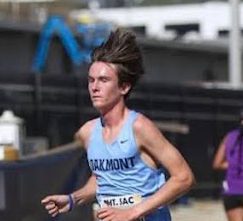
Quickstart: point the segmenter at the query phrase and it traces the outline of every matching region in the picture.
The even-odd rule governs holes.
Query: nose
[[[91,86],[91,90],[93,91],[97,91],[99,88],[98,80],[97,82],[96,80],[92,82],[90,86]]]

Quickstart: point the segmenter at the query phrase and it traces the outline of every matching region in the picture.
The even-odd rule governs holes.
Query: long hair
[[[111,32],[109,36],[107,41],[100,45],[99,47],[95,48],[91,56],[91,63],[98,61],[114,64],[116,68],[118,76],[118,83],[120,87],[124,83],[128,83],[131,85],[131,89],[134,87],[138,80],[144,73],[143,62],[142,55],[137,43],[135,34],[130,31],[123,29],[117,29]]]

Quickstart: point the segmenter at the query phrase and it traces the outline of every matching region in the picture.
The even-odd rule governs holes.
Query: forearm
[[[149,197],[139,204],[135,206],[134,206],[133,210],[134,214],[134,217],[138,218],[150,213],[154,210],[162,206],[166,206],[180,196],[185,193],[191,188],[195,181],[193,176],[192,174],[185,178],[186,179],[182,179],[175,177],[171,177],[156,193]]]
[[[75,191],[71,194],[74,202],[74,204],[80,205],[81,204],[87,202],[91,200],[95,197],[96,191],[96,177],[93,175],[92,175],[84,186],[76,191]]]

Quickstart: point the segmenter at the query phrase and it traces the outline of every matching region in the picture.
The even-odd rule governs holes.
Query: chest
[[[102,135],[98,134],[96,136],[91,139],[90,140],[87,151],[89,160],[90,159],[122,159],[129,158],[134,156],[138,153],[138,149],[137,147],[133,136],[129,134],[123,134],[123,136],[119,136],[114,140],[110,143],[106,143],[103,138]]]
[[[100,132],[98,133],[101,133],[101,137],[104,142],[104,143],[109,144],[113,144],[115,141],[119,139],[120,136],[120,132],[122,136],[122,132],[123,134],[122,127],[120,126],[118,126],[112,129],[110,129],[102,128]]]
[[[91,139],[87,150],[89,165],[92,171],[96,173],[99,171],[101,172],[106,171],[124,171],[130,169],[134,167],[137,161],[138,157],[138,151],[135,143],[133,139],[133,136],[129,136],[129,134],[122,136],[120,136],[114,141],[111,144],[107,144],[103,139],[101,135],[97,134]]]
[[[88,159],[99,160],[114,159],[120,161],[130,159],[135,156],[139,154],[138,148],[136,144],[135,137],[133,129],[133,122],[128,119],[122,127],[116,127],[115,130],[104,130],[98,121],[97,124],[90,137],[87,148]]]

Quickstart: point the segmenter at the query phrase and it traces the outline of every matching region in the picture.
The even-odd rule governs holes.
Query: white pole
[[[231,25],[229,47],[229,70],[230,74],[229,79],[232,86],[236,88],[240,86],[241,84],[242,79],[241,74],[241,34],[239,20],[240,22],[240,12],[239,14],[240,7],[239,0],[230,0],[231,4]]]

